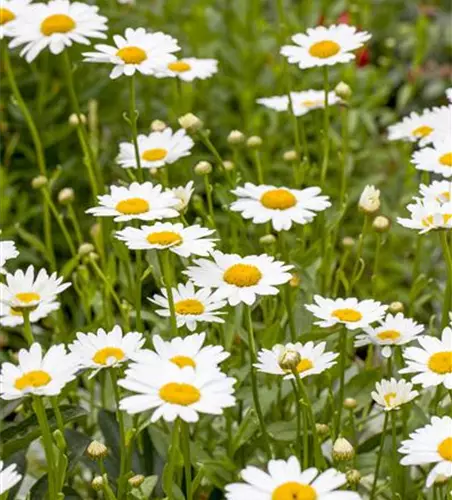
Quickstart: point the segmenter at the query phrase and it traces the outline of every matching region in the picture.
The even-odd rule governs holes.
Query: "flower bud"
[[[301,360],[301,356],[297,351],[290,349],[286,349],[281,355],[279,359],[279,366],[285,371],[291,371],[296,369]]]
[[[86,122],[86,116],[83,114],[78,115],[75,113],[73,113],[69,116],[68,121],[70,126],[75,127],[79,125],[81,122],[81,124],[85,124]]]
[[[98,261],[100,257],[99,256],[96,252],[91,252],[88,254],[88,258],[93,261]]]
[[[91,243],[87,243],[87,242],[81,244],[78,249],[78,254],[81,258],[82,257],[91,253],[95,251],[95,247]]]
[[[442,485],[447,483],[449,479],[449,477],[444,475],[445,474],[438,474],[435,479],[434,482],[434,484],[438,485]]]
[[[103,488],[104,481],[102,476],[95,476],[91,483],[92,488],[96,491],[101,491]]]
[[[90,234],[93,239],[95,239],[100,235],[101,231],[101,225],[98,223],[96,223],[92,225],[90,229]]]
[[[250,136],[246,142],[247,147],[250,149],[257,149],[261,147],[263,143],[261,137],[257,136]]]
[[[375,231],[380,232],[385,232],[389,230],[391,224],[389,219],[385,216],[376,216],[372,224],[373,227]]]
[[[233,145],[237,145],[242,144],[245,140],[245,136],[241,131],[237,130],[232,130],[229,134],[227,138],[227,140],[228,144]]]
[[[41,175],[34,178],[33,179],[31,183],[33,189],[39,189],[47,185],[48,181],[47,177]]]
[[[235,169],[235,164],[231,161],[224,161],[223,164],[224,169],[227,171],[231,171]]]
[[[157,120],[153,120],[151,124],[151,131],[156,132],[160,132],[166,129],[167,127],[166,123],[161,120],[155,119]]]
[[[350,248],[354,247],[355,243],[355,239],[351,237],[347,236],[342,239],[342,246],[345,248]]]
[[[129,485],[133,488],[137,488],[141,486],[145,479],[145,476],[138,474],[137,474],[128,479],[128,481]]]
[[[352,95],[352,91],[349,85],[342,81],[336,85],[336,86],[334,90],[337,96],[345,101],[349,100]]]
[[[63,188],[58,194],[58,202],[63,205],[68,204],[73,202],[75,197],[74,191],[72,188],[66,187],[68,188]]]
[[[357,403],[356,399],[352,398],[346,398],[345,400],[344,398],[343,404],[344,408],[351,410],[355,409],[357,407]]]
[[[212,164],[206,161],[200,161],[195,165],[194,170],[195,174],[200,175],[207,175],[211,173],[212,171]]]
[[[293,273],[289,282],[289,285],[294,288],[297,288],[300,284],[301,280],[298,274],[294,273]]]
[[[361,475],[359,471],[355,469],[351,469],[346,472],[346,475],[347,483],[352,486],[355,486],[359,484],[361,479]]]
[[[262,245],[271,245],[277,242],[276,237],[272,234],[267,234],[261,237],[260,236],[259,243]]]
[[[401,312],[403,313],[404,311],[404,305],[402,302],[398,301],[393,301],[395,302],[390,303],[388,309],[389,312],[393,314],[395,314]]]
[[[298,160],[299,159],[298,156],[297,152],[294,150],[290,150],[283,153],[283,160],[288,163],[294,162]]]
[[[334,460],[339,462],[340,461],[348,461],[352,459],[355,455],[355,451],[353,447],[347,439],[340,437],[334,442],[332,454]]]
[[[316,428],[317,434],[321,437],[328,435],[330,430],[328,425],[326,424],[320,423],[316,423]]]
[[[368,214],[372,214],[378,211],[380,207],[380,191],[376,189],[373,185],[367,185],[364,189],[359,200],[359,208],[363,211]]]
[[[180,126],[190,133],[195,133],[203,128],[203,123],[198,117],[191,113],[189,113],[182,116],[178,119]]]
[[[87,455],[91,458],[91,459],[96,460],[102,459],[106,457],[108,453],[108,450],[106,446],[102,443],[98,441],[94,440],[88,446],[86,450]]]

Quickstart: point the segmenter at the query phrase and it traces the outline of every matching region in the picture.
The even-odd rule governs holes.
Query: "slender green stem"
[[[344,325],[340,333],[339,346],[340,357],[339,360],[339,367],[340,375],[338,401],[337,415],[336,426],[336,437],[339,435],[341,427],[341,421],[344,398],[345,372],[346,368],[347,348],[347,330]]]
[[[24,336],[29,346],[30,346],[34,343],[34,339],[31,326],[30,317],[30,310],[25,308],[22,312],[23,319],[24,323]]]
[[[164,250],[158,255],[161,255],[161,259],[160,259],[166,291],[169,305],[170,313],[170,322],[172,335],[176,337],[178,333],[176,312],[174,302],[172,286],[172,276],[170,258],[170,250]]]
[[[260,153],[257,149],[253,151],[253,153],[254,161],[257,173],[257,179],[259,184],[264,184],[264,179],[263,170]]]
[[[190,450],[190,433],[189,424],[183,420],[181,423],[181,446],[182,452],[184,459],[185,477],[186,495],[186,500],[193,500],[192,481],[191,465]]]
[[[257,414],[263,439],[265,450],[269,459],[272,457],[272,452],[263,414],[260,403],[255,369],[254,365],[257,359],[252,319],[252,311],[250,306],[246,306],[246,317],[247,325],[248,343],[250,362],[250,369],[252,392],[255,409]]]
[[[356,282],[358,278],[360,263],[362,257],[363,251],[363,247],[366,234],[367,234],[370,220],[369,216],[365,213],[364,218],[363,225],[361,233],[359,237],[356,257],[355,260],[355,264],[352,272],[352,276],[350,282],[350,293],[353,289],[353,287]]]
[[[210,183],[210,178],[209,174],[205,174],[204,177],[204,183],[207,201],[209,217],[211,225],[212,225],[214,229],[216,227],[215,223],[214,212],[212,194],[212,187]]]
[[[297,454],[302,462],[305,469],[307,465],[305,463],[305,454],[307,458],[307,446],[302,445],[301,422],[301,410],[300,397],[295,379],[291,381],[293,389],[295,401],[296,417],[296,425],[297,447]],[[293,371],[294,377],[298,377],[298,372],[294,369]],[[306,427],[303,433],[303,438],[307,437]],[[303,458],[302,455],[302,451],[303,449]]]
[[[329,92],[329,83],[328,66],[323,66],[324,86],[324,121],[323,130],[324,136],[323,159],[321,171],[321,179],[320,184],[322,188],[325,186],[325,182],[329,163],[330,145],[329,135],[330,117],[330,113],[328,96]]]
[[[224,169],[224,163],[222,158],[218,151],[214,145],[210,140],[210,139],[205,131],[202,130],[198,132],[199,136],[206,147],[212,154],[215,158],[219,165]]]
[[[378,452],[375,470],[373,483],[370,495],[369,500],[373,500],[375,496],[377,483],[379,474],[380,467],[383,451],[384,445],[389,419],[389,412],[385,412],[385,417],[381,436],[379,452]]]
[[[285,287],[285,291],[284,295],[285,299],[285,304],[288,317],[290,333],[291,341],[296,343],[297,334],[293,308],[293,291],[289,282]],[[283,260],[287,265],[290,261],[289,258],[289,254],[288,247],[285,240],[285,231],[279,231],[279,238],[280,248]]]
[[[289,102],[289,110],[291,117],[294,139],[295,150],[297,154],[297,158],[298,166],[294,171],[295,187],[299,187],[299,183],[300,183],[303,176],[303,162],[301,146],[300,141],[300,132],[299,132],[297,116],[295,115],[294,110],[292,99],[291,90],[291,84],[288,76],[288,85],[287,94]],[[286,67],[285,71],[287,75],[289,74]],[[300,172],[300,176],[299,178],[298,172]],[[303,139],[305,142],[305,137]],[[305,152],[306,154],[306,147]]]
[[[64,439],[64,424],[62,416],[59,407],[58,401],[58,397],[57,396],[55,397],[51,397],[50,399],[53,411],[57,422],[57,426],[59,430],[63,437]]]
[[[130,87],[130,102],[129,117],[132,134],[132,139],[134,147],[136,163],[138,171],[137,175],[139,182],[143,182],[144,178],[143,173],[141,162],[141,158],[139,149],[138,144],[137,121],[138,113],[136,107],[136,94],[135,79],[135,75],[129,76]]]
[[[341,111],[342,137],[342,143],[343,147],[342,154],[342,168],[341,172],[340,193],[339,202],[341,208],[345,200],[345,196],[347,188],[347,173],[349,154],[349,138],[348,115],[348,106],[342,106]]]
[[[377,232],[376,235],[376,247],[375,251],[373,271],[371,279],[372,287],[372,297],[376,296],[377,283],[379,267],[381,250],[382,242],[382,237],[381,233]]]
[[[179,439],[180,420],[178,417],[174,422],[172,430],[172,434],[171,443],[170,453],[168,461],[168,468],[166,476],[169,478],[169,482],[165,482],[165,492],[169,500],[174,500],[173,490],[172,488],[175,468],[176,466],[177,454]]]
[[[392,496],[394,500],[397,498],[398,482],[398,463],[399,465],[397,450],[397,431],[396,427],[397,417],[396,411],[391,411],[391,420],[392,452]]]
[[[447,275],[446,290],[444,295],[444,299],[442,317],[442,328],[445,328],[449,322],[449,314],[452,310],[452,253],[450,249],[447,235],[447,231],[443,230],[439,230],[439,235],[440,239],[447,270]]]
[[[119,408],[120,400],[120,394],[116,370],[117,369],[112,367],[109,370],[116,403],[116,415],[119,426],[120,436],[120,472],[118,480],[118,491],[117,493],[118,499],[122,499],[123,497],[125,485],[124,477],[127,471],[125,470],[126,460],[126,452],[127,448],[126,441],[126,434],[123,414]]]
[[[141,332],[143,330],[143,326],[141,310],[142,302],[142,272],[143,262],[142,264],[143,256],[141,250],[136,250],[136,287],[135,293],[136,295],[135,299],[136,319],[136,326],[137,330]]]
[[[70,203],[67,207],[69,217],[72,223],[74,230],[77,242],[79,246],[83,243],[83,237],[78,219],[73,207],[72,203]]]

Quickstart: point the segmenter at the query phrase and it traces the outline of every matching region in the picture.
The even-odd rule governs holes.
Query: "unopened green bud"
[[[212,171],[212,164],[206,161],[200,161],[195,165],[194,170],[195,174],[200,175],[207,175],[211,173]]]
[[[32,179],[32,183],[31,184],[33,189],[39,189],[47,185],[48,181],[47,177],[41,175]]]

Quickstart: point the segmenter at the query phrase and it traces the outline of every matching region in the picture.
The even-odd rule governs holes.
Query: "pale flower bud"
[[[90,234],[93,239],[95,239],[100,235],[101,229],[101,225],[98,223],[96,223],[92,225],[90,229]]]
[[[153,120],[151,124],[151,130],[154,132],[160,132],[166,129],[167,127],[166,123],[161,120],[157,119],[155,120]]]
[[[203,128],[203,123],[198,117],[191,113],[189,113],[182,116],[178,119],[180,126],[190,133],[194,133],[198,131]]]
[[[326,424],[320,423],[316,423],[316,428],[317,434],[321,437],[327,436],[330,430],[328,425]]]
[[[342,239],[342,246],[345,248],[352,248],[355,244],[355,239],[351,237],[347,236]]]
[[[200,175],[207,175],[211,173],[212,171],[212,164],[206,161],[200,161],[195,165],[194,170],[195,174]]]
[[[234,170],[235,166],[235,164],[231,161],[224,161],[223,164],[223,166],[226,171],[230,171]]]
[[[103,487],[104,481],[102,476],[95,476],[91,483],[92,488],[96,491],[101,491]]]
[[[279,366],[285,371],[291,371],[296,369],[301,360],[301,356],[297,351],[290,349],[286,349],[281,355],[279,359]]]
[[[352,459],[355,455],[355,451],[353,447],[347,439],[340,437],[334,442],[332,454],[334,461],[348,461]]]
[[[253,136],[249,137],[246,143],[247,147],[251,149],[257,149],[261,147],[263,143],[262,138],[258,136]]]
[[[58,202],[63,205],[68,204],[73,202],[75,198],[74,190],[71,188],[66,187],[68,188],[63,188],[58,194]]]
[[[373,227],[375,231],[380,232],[385,232],[389,230],[390,226],[390,220],[386,217],[381,215],[381,216],[376,216],[372,224]]]
[[[34,178],[33,179],[31,184],[33,189],[39,189],[43,187],[48,184],[48,179],[44,176],[41,175]]]
[[[346,472],[346,476],[347,482],[350,485],[355,486],[359,484],[361,479],[361,475],[359,471],[355,469],[351,469]]]
[[[299,159],[298,156],[297,152],[294,150],[290,150],[283,153],[283,160],[288,163],[294,162],[298,160]]]
[[[376,189],[373,185],[367,185],[364,189],[359,200],[359,208],[368,214],[372,214],[378,211],[380,207],[380,191]]]
[[[241,144],[245,141],[245,136],[241,131],[237,130],[232,130],[229,134],[227,138],[227,140],[228,144],[232,145],[236,145]]]
[[[270,245],[276,243],[276,237],[272,234],[267,234],[261,237],[260,236],[259,243],[262,245]]]
[[[69,117],[68,120],[69,124],[74,127],[78,126],[79,124],[80,123],[85,124],[86,122],[86,116],[83,114],[77,115],[76,113],[72,113]]]
[[[393,314],[395,314],[401,312],[403,313],[404,311],[404,306],[402,302],[398,301],[395,301],[390,304],[389,303],[388,311]]]
[[[89,254],[95,251],[95,246],[90,243],[83,243],[79,246],[78,251],[78,255],[81,257]]]
[[[337,96],[342,99],[346,101],[347,100],[352,96],[352,91],[349,85],[342,81],[336,85],[336,86],[334,90]]]
[[[94,460],[102,459],[106,457],[108,453],[108,450],[106,446],[102,443],[98,441],[94,440],[88,446],[86,450],[86,452],[89,457]]]
[[[352,398],[346,398],[343,402],[343,404],[344,408],[349,409],[351,410],[356,408],[357,407],[357,403],[356,399]]]
[[[141,486],[145,479],[145,476],[138,474],[137,474],[128,479],[128,481],[129,485],[133,488],[137,488]]]

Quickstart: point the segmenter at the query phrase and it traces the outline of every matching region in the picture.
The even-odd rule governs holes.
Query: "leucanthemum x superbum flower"
[[[4,241],[0,241],[0,274],[6,274],[7,272],[4,266],[7,261],[16,258],[19,254],[14,241],[6,240],[2,240]]]
[[[384,379],[376,383],[375,390],[370,394],[376,403],[383,407],[385,411],[397,410],[404,404],[408,403],[418,396],[419,392],[411,389],[413,389],[413,384],[402,379],[398,380],[394,378],[390,380]]]
[[[215,231],[196,225],[184,227],[182,223],[158,222],[151,226],[142,226],[139,230],[138,228],[128,227],[116,233],[116,236],[119,240],[124,241],[128,248],[134,250],[168,250],[182,257],[189,257],[190,255],[207,256],[215,248],[215,240],[207,237],[214,233]]]
[[[187,208],[193,194],[194,190],[194,181],[190,181],[184,186],[180,186],[172,188],[168,188],[167,191],[169,191],[179,200],[179,204],[174,207],[178,212],[184,212]]]
[[[407,210],[410,212],[411,218],[404,218],[398,217],[397,222],[401,225],[407,228],[419,230],[420,234],[428,232],[432,230],[441,229],[448,229],[452,228],[452,202],[442,203],[438,201],[417,199],[415,203],[407,205]]]
[[[213,260],[203,259],[196,260],[194,266],[190,266],[184,272],[196,286],[212,289],[216,289],[215,297],[222,299],[227,299],[230,305],[234,306],[242,302],[251,306],[256,300],[257,296],[274,295],[278,294],[278,286],[288,282],[292,276],[289,272],[293,267],[276,260],[271,256],[265,254],[242,257],[236,254],[225,254],[215,250],[212,254]]]
[[[226,306],[226,301],[218,299],[212,291],[206,288],[196,290],[192,281],[185,284],[180,284],[172,290],[175,311],[176,315],[177,327],[187,326],[190,331],[195,331],[198,322],[217,323],[224,323],[224,321],[220,316],[225,313],[219,311]],[[162,295],[154,295],[150,301],[161,308],[155,311],[159,316],[166,317],[170,317],[170,308],[166,289],[161,290]]]
[[[447,89],[446,88],[445,94],[446,92],[447,99],[450,101],[448,102],[452,102],[452,87]]]
[[[0,40],[5,37],[9,37],[13,32],[14,23],[13,21],[19,17],[28,7],[31,1],[32,0],[2,0],[0,10]]]
[[[126,28],[124,36],[114,35],[113,39],[116,46],[101,44],[95,45],[96,52],[87,52],[83,54],[86,62],[114,64],[114,67],[110,74],[110,78],[115,79],[122,75],[131,76],[137,71],[145,75],[154,75],[166,68],[167,64],[177,60],[173,53],[180,50],[177,40],[170,36],[161,32],[148,32],[143,28],[134,29]]]
[[[190,155],[194,144],[193,140],[189,137],[184,129],[180,129],[174,133],[171,128],[168,127],[161,131],[152,132],[148,135],[139,134],[137,139],[142,168],[160,168],[167,164],[171,164],[182,158]],[[120,144],[120,151],[117,160],[118,164],[123,168],[137,168],[134,146],[132,142],[124,142]]]
[[[452,145],[450,139],[434,142],[431,146],[425,147],[413,153],[412,160],[417,170],[426,171],[435,173],[447,178],[452,177]]]
[[[93,375],[103,368],[115,367],[128,361],[135,355],[139,353],[146,340],[140,332],[130,332],[123,334],[121,327],[117,325],[109,333],[100,327],[96,333],[87,333],[77,332],[77,339],[73,343],[69,345],[69,349],[80,367],[84,369],[95,369]]]
[[[411,433],[409,439],[402,441],[402,444],[398,451],[405,455],[401,461],[401,465],[413,465],[436,464],[427,476],[426,486],[430,487],[438,476],[452,477],[452,418],[448,416],[441,417],[433,416],[429,424]]]
[[[175,209],[179,202],[172,193],[168,191],[163,191],[162,185],[154,185],[150,182],[145,182],[141,184],[134,182],[127,187],[119,186],[111,186],[110,190],[111,194],[102,195],[98,196],[100,206],[90,208],[85,212],[97,216],[101,216],[114,217],[115,222],[129,221],[135,219],[143,220],[147,221],[167,218],[178,217],[178,213]]]
[[[302,471],[298,460],[294,455],[287,460],[269,460],[267,468],[269,472],[264,472],[256,467],[248,466],[241,471],[241,476],[245,482],[226,485],[226,500],[290,500],[294,499],[301,500],[360,500],[360,496],[357,492],[336,491],[347,483],[345,474],[331,468],[323,472],[313,467]]]
[[[415,374],[412,379],[412,383],[421,384],[424,388],[437,386],[443,384],[448,390],[452,389],[452,327],[446,327],[442,333],[441,339],[428,335],[421,336],[417,339],[421,347],[409,347],[404,350],[403,355],[406,365],[406,367],[400,370],[400,374]]]
[[[31,4],[12,22],[11,31],[12,40],[9,46],[12,48],[24,45],[20,53],[28,62],[32,62],[42,50],[48,47],[52,54],[59,54],[74,43],[78,43],[86,45],[90,45],[90,38],[107,38],[103,32],[107,30],[107,18],[98,14],[99,7],[79,2],[72,3],[67,0],[52,0],[46,4],[42,3]]]
[[[167,341],[163,340],[159,335],[153,335],[152,340],[156,352],[147,349],[143,350],[134,356],[134,360],[138,363],[153,366],[162,362],[169,362],[181,368],[189,366],[196,370],[202,371],[206,369],[216,368],[221,363],[231,355],[224,350],[222,346],[210,345],[203,346],[206,336],[205,332],[202,333],[190,335],[186,337],[177,337]]]
[[[325,102],[325,92],[322,90],[306,90],[308,91],[292,92],[290,94],[294,116],[302,116],[313,110],[324,108]],[[258,103],[268,108],[277,111],[289,111],[289,99],[288,95],[282,95],[256,99]],[[328,105],[334,105],[340,103],[341,99],[337,96],[335,92],[332,91],[328,93]]]
[[[4,462],[0,460],[0,495],[2,495],[6,492],[12,488],[22,479],[22,475],[17,471],[17,464],[11,464],[4,468]]]
[[[215,367],[196,370],[189,365],[182,368],[171,362],[162,362],[152,366],[141,363],[136,363],[126,370],[126,377],[118,382],[121,387],[138,394],[123,398],[120,403],[120,408],[130,414],[134,414],[152,409],[154,409],[150,422],[155,422],[162,418],[171,423],[178,417],[187,422],[196,422],[199,418],[199,413],[218,415],[222,414],[224,408],[235,406],[234,387],[235,379],[226,376]]]
[[[325,298],[315,294],[314,298],[315,304],[307,305],[305,307],[317,317],[321,321],[316,321],[315,324],[320,326],[326,328],[339,324],[345,325],[347,329],[352,330],[368,327],[372,323],[382,319],[387,308],[387,306],[371,299],[360,301],[356,298],[339,298],[335,299]]]
[[[271,221],[273,228],[277,231],[288,230],[292,227],[292,223],[303,224],[311,222],[319,211],[322,211],[331,206],[328,196],[320,195],[321,191],[320,187],[311,187],[300,190],[268,185],[255,185],[247,182],[244,187],[238,187],[232,191],[239,199],[231,204],[230,209],[236,212],[240,212],[245,219],[252,219],[255,224],[261,224]]]
[[[58,395],[66,384],[75,378],[78,366],[72,355],[67,353],[66,348],[63,344],[54,345],[43,355],[41,345],[33,342],[29,350],[21,349],[18,354],[18,366],[5,361],[1,366],[0,379],[0,397],[5,400],[12,400],[24,397],[29,394],[40,396],[53,396]]]
[[[361,194],[358,205],[360,209],[366,213],[370,214],[374,213],[379,210],[380,206],[380,190],[376,189],[374,185],[366,185]]]
[[[183,58],[176,61],[169,62],[164,71],[157,75],[161,77],[176,77],[183,81],[190,82],[196,79],[206,80],[218,72],[218,61],[215,59],[184,58]]]
[[[410,318],[405,318],[402,312],[395,315],[389,314],[374,327],[365,328],[364,333],[356,335],[355,347],[361,347],[369,344],[373,344],[381,347],[381,353],[385,358],[389,358],[392,353],[392,348],[397,345],[404,345],[416,339],[424,330],[424,326],[419,324]]]
[[[315,374],[319,374],[333,366],[338,355],[337,353],[325,352],[326,343],[322,342],[316,345],[310,341],[303,345],[299,342],[295,343],[289,343],[285,345],[275,345],[271,350],[263,349],[258,353],[258,362],[254,366],[261,372],[279,375],[283,375],[285,379],[294,379],[293,375],[290,370],[284,370],[280,365],[280,361],[283,355],[289,351],[294,351],[299,354],[300,360],[295,368],[301,379]]]
[[[369,33],[357,31],[355,27],[343,24],[326,27],[320,26],[313,28],[309,28],[305,34],[300,33],[292,36],[292,41],[297,45],[286,45],[281,48],[280,53],[286,57],[289,63],[297,64],[302,69],[313,67],[325,66],[329,66],[341,63],[347,63],[355,58],[353,51],[359,48],[372,37]]]
[[[35,271],[33,266],[29,266],[24,274],[23,270],[18,270],[13,274],[6,274],[6,283],[0,283],[0,324],[7,326],[15,326],[23,323],[23,310],[26,309],[29,311],[30,322],[35,322],[44,317],[51,312],[57,310],[61,305],[56,301],[57,295],[72,285],[69,283],[62,283],[63,277],[58,278],[56,272],[49,276],[45,269],[41,269],[35,277]]]
[[[448,203],[452,201],[452,181],[443,180],[441,181],[434,181],[429,185],[421,184],[419,189],[421,195],[425,201],[436,201],[440,203]]]

